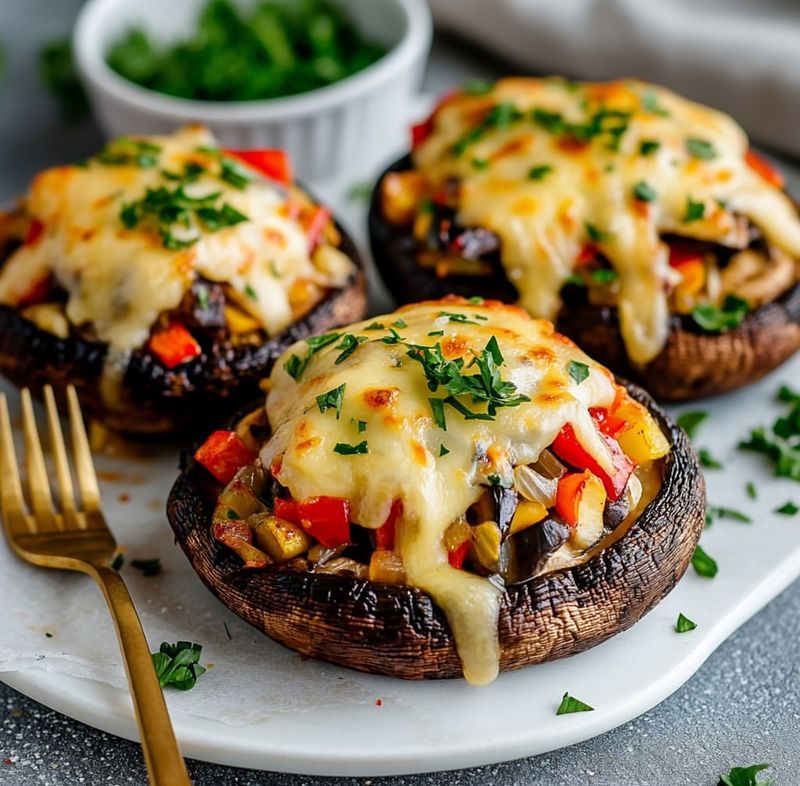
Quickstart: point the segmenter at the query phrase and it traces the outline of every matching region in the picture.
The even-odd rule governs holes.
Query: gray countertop
[[[718,775],[734,766],[771,761],[778,784],[798,784],[800,776],[800,661],[796,652],[800,634],[800,586],[797,582],[722,645],[688,683],[662,704],[632,722],[585,743],[530,759],[448,773],[381,779],[321,779],[233,769],[194,761],[188,763],[193,782],[199,786],[330,784],[400,786],[483,784],[513,784],[617,786],[716,786]],[[87,156],[101,140],[91,121],[66,126],[39,84],[35,56],[42,42],[67,33],[81,0],[0,0],[0,37],[6,56],[6,74],[0,92],[0,203],[23,190],[30,177],[43,166]],[[60,715],[0,684],[2,727],[0,735],[0,784],[66,786],[81,784],[142,784],[146,782],[139,746],[98,731]],[[462,43],[438,35],[426,79],[425,89],[436,92],[467,77],[493,76],[509,69],[491,58],[478,56]]]

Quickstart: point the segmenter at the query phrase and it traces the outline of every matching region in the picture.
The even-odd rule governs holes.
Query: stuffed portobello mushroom
[[[371,242],[378,266],[394,293],[404,302],[451,292],[517,301],[533,315],[550,319],[585,350],[617,372],[641,382],[658,398],[680,400],[719,393],[755,380],[789,358],[800,346],[800,221],[797,208],[783,190],[783,176],[749,148],[744,131],[727,115],[688,101],[664,89],[640,82],[576,83],[556,78],[510,78],[470,87],[444,97],[428,120],[412,129],[413,151],[383,175],[373,197],[370,215]]]
[[[282,151],[222,151],[206,129],[194,125],[169,136],[119,138],[83,164],[50,169],[37,176],[20,204],[0,217],[0,371],[14,382],[38,390],[47,382],[61,390],[70,382],[76,386],[89,415],[129,435],[172,436],[258,394],[258,384],[282,350],[300,338],[363,317],[365,302],[363,275],[355,248],[328,212],[292,183],[290,166]]]
[[[687,567],[704,524],[705,484],[687,439],[638,387],[621,383],[543,320],[534,320],[517,305],[451,298],[403,307],[397,312],[297,343],[280,357],[269,380],[266,402],[203,442],[183,469],[168,501],[168,515],[178,540],[202,579],[232,610],[277,641],[306,655],[365,671],[414,679],[465,676],[471,683],[486,684],[502,671],[581,652],[633,624],[671,589]]]

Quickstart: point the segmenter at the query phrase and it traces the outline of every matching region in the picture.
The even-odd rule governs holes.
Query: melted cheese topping
[[[0,303],[15,304],[30,290],[31,283],[51,274],[68,295],[66,310],[69,321],[78,326],[90,324],[99,340],[108,343],[117,357],[144,344],[159,314],[176,308],[198,274],[213,282],[226,282],[242,296],[241,303],[272,336],[294,321],[289,295],[294,284],[308,282],[324,287],[342,285],[350,270],[324,272],[315,267],[309,255],[307,235],[298,222],[285,214],[286,196],[278,186],[254,174],[253,181],[240,190],[207,171],[185,188],[194,197],[220,193],[216,206],[227,203],[249,219],[212,232],[195,222],[191,229],[201,235],[197,243],[183,250],[166,249],[158,233],[144,222],[128,230],[119,217],[122,207],[143,198],[148,188],[175,187],[161,172],[182,172],[186,162],[198,163],[211,170],[217,161],[215,156],[200,149],[217,147],[207,129],[193,125],[170,136],[141,138],[160,147],[156,166],[106,165],[93,158],[86,166],[65,166],[45,171],[34,180],[24,204],[28,213],[44,225],[44,234],[37,242],[20,247],[0,271]]]
[[[350,499],[352,520],[373,529],[385,523],[394,500],[403,500],[403,513],[397,529],[397,545],[404,564],[408,583],[429,593],[444,612],[453,633],[467,680],[477,684],[489,683],[498,673],[497,620],[501,594],[487,579],[450,567],[443,537],[446,528],[480,497],[489,474],[506,474],[512,465],[534,462],[567,422],[573,423],[579,442],[608,470],[611,459],[587,409],[611,406],[617,389],[612,376],[543,320],[534,320],[518,307],[491,303],[473,305],[461,300],[444,300],[409,306],[375,320],[387,329],[367,331],[368,321],[349,327],[350,333],[367,338],[349,357],[336,364],[342,350],[333,343],[313,355],[297,382],[283,366],[293,355],[304,358],[308,346],[302,341],[287,350],[273,370],[266,410],[273,433],[262,452],[262,460],[297,500],[324,494]],[[440,342],[445,358],[465,357],[464,373],[473,353],[479,353],[494,335],[505,359],[499,374],[530,400],[514,408],[499,408],[493,420],[467,420],[447,406],[445,431],[433,419],[429,398],[446,396],[444,390],[430,391],[421,363],[408,357],[406,343],[428,346]],[[333,408],[321,413],[316,397],[345,385],[339,418]],[[573,360],[589,365],[590,375],[579,385],[570,376],[567,365]],[[334,450],[338,443],[354,445],[366,440],[368,454],[342,455]],[[382,342],[393,322],[404,343]],[[461,315],[469,322],[457,322],[441,312]],[[485,412],[466,397],[463,403]],[[442,336],[430,336],[431,331],[444,331]],[[450,453],[439,456],[443,444]]]
[[[518,290],[521,304],[533,315],[555,320],[560,304],[560,290],[573,269],[583,245],[590,241],[607,257],[620,277],[619,318],[629,356],[635,363],[647,363],[664,347],[668,332],[667,287],[673,277],[668,264],[668,249],[659,237],[666,232],[740,248],[748,242],[737,216],[744,216],[764,233],[767,242],[800,259],[800,219],[790,199],[749,167],[744,159],[749,145],[744,132],[729,116],[686,100],[665,89],[635,81],[575,84],[556,79],[514,78],[498,81],[488,93],[477,96],[463,93],[445,99],[434,116],[433,132],[414,152],[414,163],[437,187],[453,177],[460,180],[458,219],[462,225],[487,227],[500,237],[503,268]],[[633,188],[645,182],[655,193],[653,202],[635,198]],[[494,115],[500,121],[471,134],[498,105],[506,112]],[[703,205],[703,217],[686,221],[689,201]],[[540,168],[538,178],[530,174],[535,166]]]

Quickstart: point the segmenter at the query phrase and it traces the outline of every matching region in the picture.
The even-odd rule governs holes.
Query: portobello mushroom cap
[[[672,401],[688,400],[721,394],[754,382],[779,366],[800,349],[800,286],[800,282],[779,298],[750,312],[738,327],[723,333],[712,333],[702,330],[689,316],[673,315],[666,345],[654,359],[642,367],[630,363],[621,334],[616,309],[583,303],[563,303],[556,322],[557,329],[572,339],[588,354],[615,372],[642,385],[659,400]],[[412,168],[411,157],[407,155],[390,166],[380,178],[372,195],[369,213],[369,235],[375,263],[388,288],[401,303],[440,298],[447,294],[484,297],[514,303],[518,298],[517,290],[501,271],[488,277],[456,275],[438,279],[433,269],[420,266],[417,261],[418,243],[405,228],[394,226],[383,216],[380,196],[383,179],[388,173]]]
[[[211,520],[215,502],[223,487],[192,459],[186,461],[168,499],[167,514],[177,539],[197,573],[212,592],[235,613],[279,643],[308,656],[361,671],[408,679],[454,678],[463,675],[455,644],[444,614],[424,592],[408,586],[380,584],[361,579],[309,571],[305,559],[275,564],[263,569],[243,569],[240,558],[211,537]],[[526,583],[508,587],[502,598],[498,626],[501,671],[573,655],[596,645],[633,625],[672,589],[688,567],[705,522],[705,484],[696,457],[684,432],[671,422],[645,391],[624,382],[630,394],[653,414],[673,448],[665,460],[662,489],[628,530],[604,548],[597,546],[586,563],[536,577]]]
[[[293,342],[363,318],[366,307],[366,290],[363,264],[353,241],[337,223],[342,240],[338,248],[354,262],[355,268],[342,287],[330,290],[306,315],[263,343],[235,346],[228,342],[214,344],[195,359],[170,370],[144,348],[134,351],[121,381],[125,399],[118,410],[107,407],[100,390],[100,381],[108,350],[107,344],[71,336],[63,339],[41,329],[14,307],[0,305],[0,372],[16,385],[30,388],[34,395],[41,397],[44,384],[52,384],[57,397],[63,397],[67,384],[76,386],[85,413],[124,435],[140,439],[187,439],[205,424],[210,424],[260,395],[259,382],[267,376],[276,358]]]

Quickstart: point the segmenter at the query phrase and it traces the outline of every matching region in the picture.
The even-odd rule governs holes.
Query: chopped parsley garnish
[[[357,430],[359,433],[363,433],[367,428],[368,425],[366,421],[360,420],[355,421],[355,422]]]
[[[755,485],[751,480],[746,485],[746,491],[748,496],[752,499],[757,499],[757,489]]]
[[[470,324],[474,325],[479,323],[477,321],[469,319],[468,315],[460,313],[442,311],[438,313],[438,317],[448,317],[449,322],[464,324]]]
[[[619,280],[619,275],[615,270],[607,268],[601,268],[592,271],[591,276],[592,280],[601,284],[609,284]]]
[[[578,385],[580,384],[589,377],[590,371],[589,366],[582,362],[571,360],[567,365],[567,370],[570,376]]]
[[[184,163],[183,172],[173,172],[168,170],[162,169],[161,174],[165,179],[176,182],[189,183],[194,182],[206,171],[204,166],[192,161]]]
[[[707,516],[713,520],[714,518],[734,520],[743,523],[752,523],[752,519],[744,513],[730,508],[729,507],[709,507]]]
[[[639,149],[641,154],[646,156],[654,153],[660,148],[661,144],[659,141],[650,139],[645,140],[643,139],[640,143],[640,147]]]
[[[317,396],[316,400],[320,413],[324,414],[329,409],[335,410],[337,420],[340,419],[341,411],[346,383],[343,384],[322,394]]]
[[[401,329],[406,328],[407,324],[403,319],[399,318],[394,322],[392,323],[394,327]]]
[[[466,301],[472,305],[483,305],[485,302],[485,298],[478,296],[472,296]]]
[[[613,234],[599,229],[593,224],[587,221],[585,224],[586,233],[591,240],[595,242],[602,242],[610,240],[613,236]]]
[[[786,415],[776,420],[772,427],[771,434],[764,426],[752,430],[748,439],[739,443],[739,448],[764,453],[775,463],[775,474],[780,477],[787,477],[800,482],[800,395],[785,385],[779,389],[778,399],[792,407]]]
[[[479,96],[485,95],[492,91],[494,83],[490,81],[479,79],[470,79],[465,82],[462,87],[462,90],[466,95]]]
[[[180,690],[188,690],[194,687],[198,679],[207,670],[198,663],[202,649],[202,645],[184,641],[180,641],[174,644],[163,642],[160,647],[158,652],[152,654],[153,664],[161,687],[172,686]]]
[[[511,488],[513,485],[513,479],[495,474],[489,474],[486,479],[490,486],[505,488]]]
[[[588,142],[596,138],[605,138],[608,149],[617,150],[622,136],[628,128],[630,113],[625,111],[599,107],[584,123],[573,123],[566,120],[561,113],[538,108],[533,109],[531,115],[532,120],[550,133],[571,137],[582,142]]]
[[[678,633],[688,632],[697,628],[697,624],[691,620],[682,613],[679,613],[675,626],[675,631]]]
[[[704,160],[711,160],[717,157],[717,152],[712,142],[705,139],[694,137],[688,137],[685,142],[687,150],[693,157]]]
[[[226,515],[227,519],[232,521],[234,520],[238,520],[240,517],[236,510],[229,508],[226,513]]]
[[[133,229],[141,223],[146,223],[158,231],[162,239],[164,247],[173,250],[189,247],[199,240],[199,235],[183,237],[175,237],[171,229],[176,225],[184,230],[190,229],[192,217],[196,219],[212,232],[244,221],[248,218],[225,202],[220,208],[214,205],[221,195],[220,191],[194,198],[185,192],[183,184],[179,184],[172,190],[163,186],[156,188],[148,188],[144,197],[137,201],[123,205],[120,214],[120,219],[126,228]]]
[[[243,166],[233,159],[224,156],[220,158],[220,179],[240,190],[244,189],[254,179],[251,173]]]
[[[739,326],[749,312],[749,305],[747,301],[735,295],[728,295],[720,308],[709,304],[699,304],[695,306],[691,314],[692,318],[700,327],[709,332],[718,333],[725,332]]]
[[[443,335],[444,335],[444,330],[434,330],[436,331],[431,331],[427,333],[427,336],[432,337],[439,337]]]
[[[439,457],[445,456],[446,455],[450,453],[450,450],[442,443],[440,446],[439,453]]]
[[[581,287],[585,287],[586,285],[584,279],[580,275],[576,273],[571,273],[564,281],[565,286],[568,284]]]
[[[632,191],[635,198],[640,201],[647,202],[654,202],[657,198],[657,192],[645,181],[638,181],[633,187]]]
[[[715,560],[703,550],[701,546],[697,545],[692,557],[692,565],[695,571],[701,576],[711,578],[717,575],[718,570],[718,566]]]
[[[368,202],[373,192],[374,184],[369,182],[355,184],[349,188],[346,195],[348,200],[352,202]]]
[[[382,337],[381,342],[389,345],[402,343],[406,340],[393,328],[388,328],[390,335]]]
[[[690,223],[702,219],[705,214],[705,204],[702,202],[696,202],[692,200],[691,196],[687,196],[686,209],[683,219],[684,223]]]
[[[669,116],[669,112],[658,103],[658,95],[652,91],[647,91],[642,97],[642,106],[648,113],[665,117]]]
[[[131,561],[131,565],[141,571],[146,578],[160,574],[162,568],[160,558],[153,558],[151,559],[136,559]]]
[[[293,353],[284,364],[284,368],[289,375],[297,381],[305,370],[312,357],[322,349],[340,338],[342,333],[331,333],[313,337],[306,340],[308,348],[306,355],[302,358]]]
[[[136,139],[129,137],[121,137],[107,143],[96,157],[97,162],[107,166],[136,166],[140,168],[150,168],[158,164],[161,147],[147,140]]]
[[[432,347],[410,345],[407,352],[408,357],[421,363],[428,383],[428,389],[435,393],[442,385],[450,395],[442,399],[429,399],[435,422],[441,428],[446,430],[444,406],[449,405],[468,420],[493,420],[499,407],[514,407],[530,400],[526,395],[518,394],[515,383],[502,380],[499,369],[505,361],[496,339],[493,335],[482,351],[474,356],[467,368],[477,367],[478,373],[471,375],[464,374],[464,359],[445,360],[439,342]],[[458,398],[462,396],[469,397],[472,404],[486,403],[486,412],[475,412]]]
[[[700,426],[708,417],[708,411],[689,411],[681,414],[677,419],[677,425],[682,428],[690,439],[694,439]]]
[[[368,444],[366,440],[354,445],[346,443],[337,443],[333,449],[335,453],[342,455],[359,455],[368,454]]]
[[[783,515],[789,516],[793,516],[797,514],[800,509],[794,502],[790,500],[785,503],[773,512]]]
[[[385,326],[381,323],[374,321],[368,326],[364,328],[365,331],[369,331],[384,330]]]
[[[475,157],[471,160],[471,164],[473,168],[480,171],[486,169],[490,163],[488,159]]]
[[[503,102],[492,107],[483,119],[475,126],[466,131],[453,145],[451,149],[453,155],[457,157],[463,154],[469,146],[481,139],[486,132],[493,128],[506,129],[514,122],[521,119],[523,115],[512,102]]]
[[[715,459],[707,448],[703,448],[698,451],[698,456],[700,463],[704,468],[711,469],[720,469],[724,468],[722,463]]]
[[[528,174],[528,178],[535,181],[539,181],[541,180],[553,171],[553,166],[546,164],[530,167]]]
[[[361,336],[356,336],[352,334],[346,334],[340,343],[336,345],[336,349],[342,350],[335,360],[335,365],[339,365],[352,355],[358,347],[361,344],[367,341],[367,337]]]
[[[246,295],[253,300],[258,300],[258,295],[255,289],[249,284],[246,284],[244,290]]]
[[[588,704],[572,696],[568,693],[565,692],[555,715],[573,714],[571,713],[591,711],[595,709]]]
[[[757,779],[758,773],[770,768],[772,765],[764,763],[752,765],[745,767],[734,767],[726,774],[720,775],[719,786],[772,786],[775,782],[772,780],[763,781]]]

